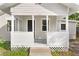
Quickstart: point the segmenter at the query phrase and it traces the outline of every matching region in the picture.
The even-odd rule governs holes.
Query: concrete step
[[[31,47],[30,50],[30,56],[51,56],[51,52],[50,48],[46,47]]]

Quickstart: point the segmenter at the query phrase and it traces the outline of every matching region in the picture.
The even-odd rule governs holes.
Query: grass
[[[28,48],[19,48],[19,49],[11,51],[8,51],[4,53],[4,56],[28,56],[29,55],[28,50]]]
[[[10,41],[5,41],[4,39],[0,38],[0,47],[6,49],[6,50],[10,50]]]
[[[73,56],[74,54],[74,52],[72,51],[53,51],[51,52],[52,56]]]
[[[2,43],[0,43],[0,47],[6,49],[6,50],[10,50],[10,42],[9,41],[5,41]]]
[[[5,41],[0,38],[0,55],[7,56],[28,56],[29,54],[28,48],[20,47],[19,49],[17,46],[17,49],[11,51],[10,41]]]

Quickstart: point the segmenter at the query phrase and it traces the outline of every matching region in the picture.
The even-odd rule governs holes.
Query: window
[[[11,31],[11,20],[8,20],[7,23],[7,31]]]
[[[32,20],[28,20],[28,32],[32,31]]]
[[[42,20],[42,31],[46,31],[47,30],[46,27],[46,20]]]
[[[61,30],[66,30],[66,24],[61,24]]]

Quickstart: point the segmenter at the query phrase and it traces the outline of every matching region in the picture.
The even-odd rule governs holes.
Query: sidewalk
[[[51,53],[51,52],[50,48],[46,47],[31,47],[30,50],[30,56],[52,56]]]

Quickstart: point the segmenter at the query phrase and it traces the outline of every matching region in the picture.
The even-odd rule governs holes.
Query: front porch
[[[62,31],[57,27],[59,26],[57,22],[59,22],[56,20],[61,19],[61,16],[51,16],[45,15],[47,16],[43,15],[39,16],[41,15],[34,15],[30,16],[32,15],[28,16],[30,15],[22,16],[17,16],[19,15],[15,16],[12,15],[13,18],[12,23],[11,39],[11,45],[12,49],[14,47],[53,47],[51,48],[56,49],[58,47],[62,50],[66,50],[67,51],[69,47],[69,36],[68,27],[68,23],[67,22],[69,21],[66,21],[66,30]],[[67,17],[66,20],[68,20]]]

